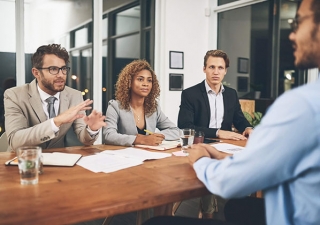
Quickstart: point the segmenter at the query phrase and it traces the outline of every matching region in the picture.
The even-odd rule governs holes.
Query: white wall
[[[1,32],[0,39],[0,51],[3,52],[14,52],[16,51],[15,42],[16,37],[15,32],[15,2],[1,1],[0,2],[0,28]]]
[[[172,122],[177,123],[181,95],[181,91],[169,91],[169,73],[180,73],[184,74],[184,88],[187,88],[196,84],[204,80],[205,76],[203,72],[203,59],[206,52],[209,48],[208,37],[208,29],[209,17],[205,17],[205,10],[208,6],[208,0],[158,0],[156,3],[156,23],[155,68],[154,68],[160,82],[161,91],[160,98],[160,105],[163,111],[169,118]],[[169,69],[169,51],[179,51],[184,52],[184,69]]]

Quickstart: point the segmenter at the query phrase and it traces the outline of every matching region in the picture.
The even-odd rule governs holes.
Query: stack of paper
[[[232,154],[240,152],[245,148],[243,147],[231,144],[223,143],[218,143],[220,144],[216,144],[210,145],[214,147],[219,151],[225,152],[231,154]]]
[[[131,148],[128,148],[120,150],[106,150],[102,152],[95,155],[87,156],[78,161],[77,165],[79,165],[93,172],[103,172],[108,173],[135,166],[143,164],[143,161],[153,159],[159,159],[169,157],[173,154],[169,153],[164,153],[152,152]]]

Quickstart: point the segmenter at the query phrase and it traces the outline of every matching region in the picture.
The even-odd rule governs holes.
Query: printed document
[[[135,166],[143,164],[143,161],[148,160],[165,158],[173,155],[170,153],[166,153],[152,152],[144,150],[132,148],[127,148],[120,150],[106,150],[94,155],[87,156],[83,157],[78,161],[77,165],[81,166],[95,173],[99,172],[103,172],[108,173]]]
[[[212,144],[211,146],[215,147],[218,151],[227,152],[225,153],[233,154],[238,153],[245,149],[244,147],[239,146],[231,144],[225,143],[220,143],[216,144]]]

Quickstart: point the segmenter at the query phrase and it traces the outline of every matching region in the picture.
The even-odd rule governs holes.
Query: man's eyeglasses
[[[49,73],[53,75],[57,75],[59,73],[60,69],[64,75],[68,75],[69,71],[70,71],[70,67],[64,66],[60,68],[55,66],[50,66],[52,67],[42,68],[36,68],[39,70],[48,69]]]
[[[295,32],[298,30],[299,26],[300,23],[304,20],[308,18],[313,16],[313,14],[309,14],[311,15],[302,16],[302,17],[297,16],[296,18],[292,20],[291,25],[290,23],[292,31]]]

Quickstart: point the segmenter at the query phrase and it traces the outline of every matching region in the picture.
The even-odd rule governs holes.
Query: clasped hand
[[[217,149],[210,145],[206,144],[193,144],[190,149],[187,150],[189,154],[188,153],[188,158],[191,165],[197,161],[199,159],[203,157],[207,157],[211,158],[218,159],[218,160],[223,159],[228,156],[231,156],[231,154],[226,153],[218,151]]]

